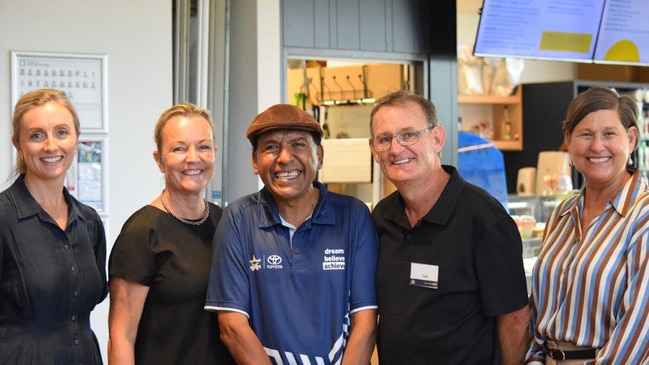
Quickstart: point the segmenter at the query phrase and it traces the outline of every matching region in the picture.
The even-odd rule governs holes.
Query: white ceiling
[[[479,10],[482,6],[483,0],[457,0],[457,11],[458,13],[462,13],[477,14]]]

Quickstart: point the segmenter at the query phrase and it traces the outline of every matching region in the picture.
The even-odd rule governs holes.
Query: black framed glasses
[[[397,141],[401,146],[409,146],[414,144],[418,142],[420,135],[433,129],[435,127],[430,127],[420,130],[407,130],[402,132],[395,135],[383,135],[372,138],[372,142],[373,148],[377,151],[385,151],[391,148],[392,140],[395,137]]]

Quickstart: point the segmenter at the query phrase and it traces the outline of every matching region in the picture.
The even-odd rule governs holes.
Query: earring
[[[633,161],[631,157],[631,156],[630,154],[627,162],[627,165],[631,166],[632,164],[633,166]]]

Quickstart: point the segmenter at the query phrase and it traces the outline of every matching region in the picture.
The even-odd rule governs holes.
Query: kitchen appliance
[[[519,195],[532,195],[536,194],[536,173],[537,169],[534,167],[525,167],[518,170],[517,180],[516,187],[516,193]]]
[[[567,152],[555,151],[541,151],[538,156],[538,160],[536,178],[536,191],[538,195],[551,195],[559,193],[559,183],[565,180],[566,175],[570,180],[571,170],[569,154]]]

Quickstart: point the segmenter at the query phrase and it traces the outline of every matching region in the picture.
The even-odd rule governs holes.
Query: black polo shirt
[[[378,343],[379,359],[382,365],[403,364],[500,364],[500,354],[496,326],[496,317],[520,309],[528,303],[526,282],[522,259],[522,245],[517,226],[502,205],[485,191],[464,181],[453,166],[442,166],[451,176],[440,198],[419,224],[411,228],[404,211],[404,202],[398,191],[379,202],[372,213],[380,236],[379,257],[377,272],[377,296],[379,307],[379,334]]]

